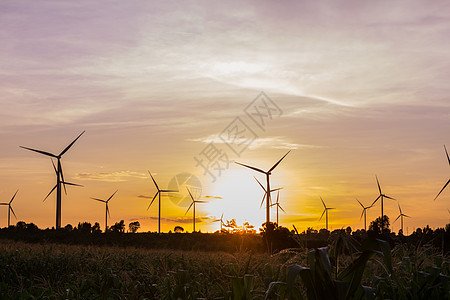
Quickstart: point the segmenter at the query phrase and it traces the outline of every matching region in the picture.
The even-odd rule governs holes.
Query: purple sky
[[[259,139],[242,156],[231,159],[269,167],[289,148],[294,150],[280,167],[277,183],[285,187],[282,197],[287,214],[282,216],[286,226],[321,215],[319,194],[337,209],[330,215],[332,226],[339,228],[345,225],[361,227],[356,197],[368,204],[376,197],[375,173],[413,219],[405,221],[411,228],[425,225],[442,226],[448,221],[449,191],[433,203],[433,199],[449,176],[442,144],[449,144],[450,95],[450,4],[446,1],[368,1],[284,1],[283,5],[269,1],[161,1],[96,1],[63,2],[59,1],[3,1],[0,6],[0,198],[8,198],[20,187],[15,209],[20,219],[34,222],[41,227],[53,226],[54,200],[41,201],[53,184],[51,165],[46,159],[20,149],[20,145],[58,152],[82,130],[88,131],[64,159],[66,177],[85,185],[85,189],[71,189],[63,204],[63,223],[76,223],[83,220],[103,222],[103,210],[88,197],[106,197],[119,187],[117,198],[110,208],[113,220],[142,218],[147,230],[154,230],[156,224],[147,222],[156,215],[156,207],[146,212],[147,203],[137,195],[153,195],[155,190],[148,179],[147,168],[156,173],[163,186],[178,172],[191,172],[201,178],[204,194],[222,197],[199,211],[202,217],[216,218],[225,210],[231,220],[236,204],[218,203],[238,199],[248,183],[236,188],[238,194],[225,194],[239,171],[252,180],[253,173],[233,165],[216,186],[196,168],[193,158],[229,124],[262,90],[282,108],[284,115],[271,123],[265,132],[258,132]],[[167,218],[181,218],[185,211],[167,204]],[[256,203],[254,224],[265,215],[258,207],[261,196],[256,194]],[[396,203],[386,205],[389,216],[394,220],[399,210]],[[298,227],[324,226],[316,220],[311,223],[299,222]],[[203,222],[204,230],[214,230],[218,225]],[[371,220],[379,213],[379,206],[367,214]],[[0,212],[0,223],[7,213]],[[164,230],[174,229],[171,222]],[[246,218],[237,214],[238,222]]]

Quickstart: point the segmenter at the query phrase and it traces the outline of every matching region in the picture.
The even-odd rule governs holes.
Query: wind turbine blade
[[[43,202],[45,202],[45,201],[56,188],[57,186],[56,184],[52,189],[47,195],[44,199]]]
[[[73,143],[71,143],[61,152],[59,156],[61,157],[64,154],[69,150],[76,141],[80,138],[82,134],[84,134],[85,131],[82,132],[82,133],[78,135],[76,139],[71,142]]]
[[[194,201],[195,201],[188,187],[186,187],[190,196],[193,202]]]
[[[7,203],[0,203],[0,205],[10,205]]]
[[[16,215],[12,207],[13,206],[9,206],[9,208],[16,219],[17,219]]]
[[[199,200],[195,200],[196,203],[209,203],[207,201]]]
[[[278,189],[277,195],[277,199],[276,204],[280,203],[279,202],[279,191]]]
[[[402,211],[400,206],[398,202],[398,206],[400,213],[401,215],[402,213]]]
[[[262,199],[260,206],[261,209],[262,207],[262,206],[266,197],[266,194],[268,193],[265,193]]]
[[[379,193],[382,194],[381,188],[379,182],[378,177],[377,179],[377,175],[376,174],[376,178],[378,189],[379,189]]]
[[[154,201],[155,199],[158,195],[160,192],[159,191],[159,189],[153,198],[147,209],[148,210]]]
[[[112,197],[116,194],[118,190],[116,190],[106,201],[107,203],[110,199],[111,200]]]
[[[335,209],[337,208],[326,208],[329,210]]]
[[[400,214],[394,221],[393,223],[395,223],[401,216]]]
[[[363,210],[360,217],[360,222],[364,214],[365,210],[364,208]]]
[[[161,190],[161,192],[170,192],[168,193],[173,192],[180,192],[177,190]]]
[[[322,202],[325,209],[327,208],[321,196],[320,197],[320,198]]]
[[[381,196],[380,194],[374,201],[371,205],[371,207],[376,203]]]
[[[53,159],[51,159],[52,164],[55,172],[58,177],[59,175],[57,169],[54,163]]]
[[[51,153],[44,151],[34,149],[26,147],[20,146],[21,148],[36,152],[44,155],[52,157],[57,158],[57,156]]]
[[[13,196],[9,203],[10,205],[12,203],[15,197],[18,192],[18,189]]]
[[[319,222],[321,220],[326,211],[326,209],[325,209],[322,214],[320,218],[319,217]]]
[[[60,161],[58,158],[58,168],[60,172],[61,177],[61,181],[62,181],[65,193],[67,196],[67,191],[66,189],[65,182],[63,174],[62,166]]]
[[[278,204],[278,207],[285,213],[286,213],[284,209],[282,208],[280,204]]]
[[[68,182],[64,182],[64,184],[68,185],[73,186],[83,187],[83,185],[81,185],[73,183]]]
[[[447,182],[437,195],[434,199],[435,201],[439,195],[440,195],[450,182],[450,178]]]
[[[223,218],[223,214],[225,213],[222,213],[220,220],[224,219]]]
[[[279,188],[271,189],[271,192],[278,191],[284,188],[282,187]]]
[[[267,192],[265,188],[258,179],[254,176],[255,179],[264,191]]]
[[[364,209],[364,207],[362,203],[357,199],[356,199],[359,204],[360,204],[363,209]]]
[[[185,214],[186,215],[194,203],[195,202],[191,202],[191,203],[187,210]]]
[[[444,144],[444,147],[448,161],[448,162],[450,166],[450,157],[449,156],[446,148]]]
[[[237,164],[251,169],[259,172],[262,173],[266,174],[267,172],[264,171],[258,168],[247,165],[237,162],[234,162]]]
[[[404,217],[407,217],[412,218],[408,215],[403,214]]]
[[[276,168],[281,161],[289,154],[291,150],[290,150],[274,165],[273,165],[271,169],[269,169],[268,173],[269,173]]]
[[[159,191],[159,188],[157,184],[149,170],[148,171],[149,175],[150,173],[151,178],[153,181],[158,191]]]
[[[106,201],[101,199],[91,197],[91,199],[105,203],[106,203]]]
[[[387,198],[393,200],[397,200],[393,198],[385,195],[382,196],[385,198]]]

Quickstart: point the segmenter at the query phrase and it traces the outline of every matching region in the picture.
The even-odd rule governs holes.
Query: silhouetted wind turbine
[[[266,175],[266,196],[267,194],[266,201],[266,223],[270,222],[270,211],[271,195],[270,190],[271,192],[270,185],[270,177],[271,173],[286,156],[287,155],[288,155],[290,151],[288,151],[282,158],[267,171],[254,167],[237,162],[235,162],[235,163],[240,165],[251,169],[264,174]]]
[[[10,225],[10,213],[12,212],[15,218],[17,219],[17,218],[11,205],[11,204],[15,197],[18,191],[19,190],[17,190],[11,199],[8,203],[0,203],[0,205],[7,205],[8,207],[8,228]]]
[[[371,205],[372,207],[381,197],[381,217],[382,227],[384,227],[384,218],[383,220],[384,212],[383,208],[384,200],[383,202],[384,198],[385,198],[393,200],[395,200],[395,199],[384,194],[383,194],[377,177],[376,175],[377,184],[379,192],[379,195],[374,201]]]
[[[154,201],[157,195],[158,197],[159,206],[158,209],[158,233],[162,232],[161,231],[160,229],[161,215],[161,193],[164,192],[168,193],[173,192],[178,192],[178,190],[163,190],[159,189],[159,187],[150,172],[151,171],[148,171],[157,189],[157,191],[155,195],[152,200],[147,209],[148,210]]]
[[[400,213],[398,217],[394,220],[394,224],[400,217],[401,219],[401,228],[403,234],[403,217],[410,217],[410,216],[403,214],[401,208],[399,204],[398,205],[399,211]]]
[[[190,209],[193,205],[193,232],[195,232],[195,204],[198,203],[206,203],[206,201],[196,200],[195,201],[188,187],[186,187],[188,191],[192,201],[185,214],[185,216]]]
[[[220,232],[222,232],[223,218],[223,212],[220,219],[216,219],[212,221],[215,222],[219,222],[220,220]]]
[[[255,179],[264,191],[265,192],[263,197],[262,200],[260,207],[261,208],[263,204],[265,199],[267,196],[267,191],[263,185],[261,183],[256,177],[254,177]],[[275,188],[277,189],[272,189],[271,192],[278,191],[283,188]],[[272,205],[271,201],[270,204],[271,205]]]
[[[108,203],[113,197],[117,192],[119,190],[117,190],[106,200],[104,200],[96,198],[91,197],[91,199],[101,202],[105,203],[106,204],[105,221],[105,234],[107,231],[107,225],[108,215],[110,216],[109,210]]]
[[[65,188],[65,185],[68,185],[82,187],[82,185],[72,183],[63,181],[60,181],[60,183],[64,185]],[[44,199],[43,202],[45,202],[45,201],[57,187],[58,185],[58,181],[57,183],[51,190]],[[52,164],[54,169],[57,176],[58,178],[58,171],[52,159]]]
[[[450,178],[440,191],[434,199],[435,201],[439,195],[440,195],[450,182]],[[450,165],[450,158],[449,156],[446,148],[444,144],[444,147],[446,154],[449,165]]]
[[[57,171],[56,169],[57,177],[57,183],[56,185],[49,194],[56,188],[57,201],[56,202],[56,229],[60,229],[61,227],[61,185],[62,183],[65,189],[65,184],[74,185],[68,183],[64,181],[64,177],[62,169],[61,160],[62,156],[66,153],[79,138],[85,131],[84,131],[76,137],[59,155],[57,155],[44,151],[21,146],[20,147],[25,149],[39,153],[57,159]]]
[[[324,208],[324,210],[319,220],[320,221],[325,213],[326,216],[326,230],[328,230],[328,210],[334,209],[336,208],[328,208],[325,204],[321,196],[320,198],[323,204]]]
[[[367,231],[366,226],[366,214],[368,209],[372,207],[372,205],[367,207],[366,207],[357,199],[356,199],[363,209],[360,219],[361,220],[364,214],[364,222],[365,228],[364,226],[365,231]]]
[[[280,192],[278,188],[277,197],[277,201],[274,203],[270,205],[272,206],[276,206],[277,212],[277,226],[279,226],[279,222],[278,219],[279,215],[279,211],[277,210],[281,209],[284,213],[286,213],[284,209],[283,209],[279,203],[279,192]]]

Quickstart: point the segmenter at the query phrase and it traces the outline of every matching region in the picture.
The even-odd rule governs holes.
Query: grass
[[[380,240],[367,241],[355,248],[345,239],[337,239],[329,246],[309,251],[305,249],[288,249],[273,255],[245,252],[235,253],[145,249],[139,248],[84,246],[57,244],[31,244],[1,239],[0,250],[0,299],[307,299],[450,299],[449,276],[450,268],[448,259],[430,248],[403,244],[391,250],[388,243]]]
[[[55,299],[67,298],[74,299],[142,299],[146,298],[171,299],[184,299],[213,298],[228,299],[263,298],[268,284],[272,281],[278,280],[287,261],[293,262],[292,256],[258,254],[254,255],[248,252],[241,252],[234,255],[223,252],[204,252],[160,250],[147,250],[131,248],[62,245],[50,244],[31,244],[2,240],[0,247],[0,294],[5,299],[29,299],[33,297]],[[295,262],[302,262],[296,258]]]

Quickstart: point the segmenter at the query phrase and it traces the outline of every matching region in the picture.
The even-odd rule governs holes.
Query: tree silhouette
[[[180,226],[175,226],[174,231],[175,233],[179,233],[184,232],[184,228]]]
[[[95,222],[95,223],[92,227],[91,229],[92,233],[100,233],[101,231],[100,224],[97,222]]]
[[[92,227],[91,223],[87,222],[81,222],[83,223],[78,223],[78,224],[77,228],[79,232],[84,233],[91,233],[92,229]]]
[[[132,233],[136,233],[139,228],[140,228],[140,224],[139,221],[137,221],[129,223],[129,231]]]
[[[379,217],[375,220],[370,223],[369,227],[369,231],[376,232],[374,233],[380,234],[384,233],[388,234],[390,231],[389,227],[390,223],[389,218],[387,215],[384,215],[383,218]]]
[[[110,229],[112,232],[123,233],[124,233],[125,229],[125,225],[124,220],[119,221],[121,222],[116,222],[112,227],[111,225]]]

